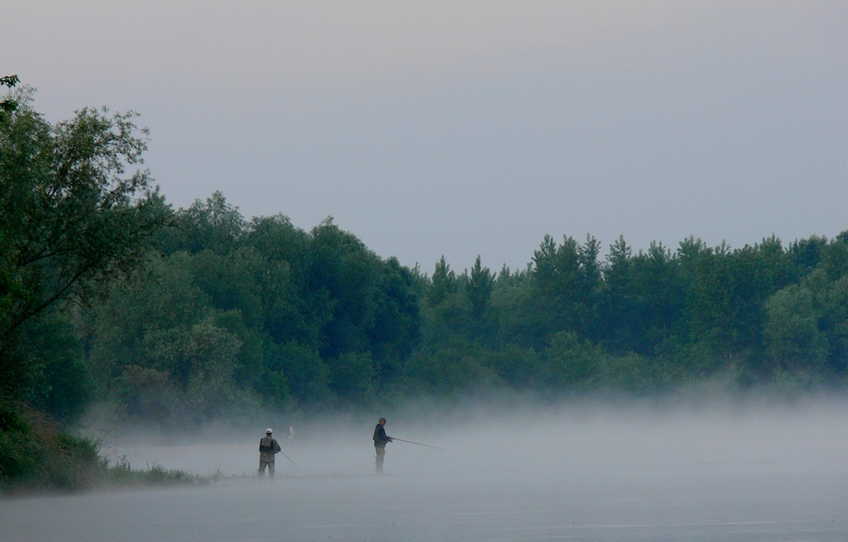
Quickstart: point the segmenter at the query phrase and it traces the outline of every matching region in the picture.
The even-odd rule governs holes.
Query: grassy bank
[[[209,483],[209,478],[195,476],[185,472],[154,465],[144,470],[133,470],[128,462],[121,460],[113,464],[101,456],[99,442],[93,439],[75,436],[63,431],[60,427],[42,414],[20,405],[0,404],[0,492],[5,495],[38,491],[73,491],[103,487],[138,487],[180,484],[187,485]]]

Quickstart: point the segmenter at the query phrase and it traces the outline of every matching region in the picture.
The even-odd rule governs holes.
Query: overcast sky
[[[775,234],[786,243],[816,234],[831,238],[848,227],[848,1],[573,2],[416,2],[218,1],[202,0],[88,1],[0,0],[0,75],[15,74],[37,90],[34,106],[54,123],[84,106],[108,106],[114,111],[136,110],[152,133],[146,163],[169,202],[179,209],[218,190],[247,217],[282,214],[307,231],[329,216],[381,256],[430,272],[442,254],[458,273],[472,265],[478,254],[491,270],[525,268],[545,234],[584,241],[589,233],[607,247],[621,235],[638,251],[656,240],[673,249],[690,234],[714,246],[726,240],[734,249]]]

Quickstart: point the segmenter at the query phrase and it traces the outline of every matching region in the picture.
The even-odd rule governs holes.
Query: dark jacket
[[[378,423],[375,428],[373,438],[374,442],[374,446],[378,448],[384,448],[388,442],[392,441],[391,437],[387,436],[385,431],[384,426]]]

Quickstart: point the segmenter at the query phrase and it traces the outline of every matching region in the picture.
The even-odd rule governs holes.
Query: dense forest
[[[582,240],[544,235],[527,268],[490,270],[479,257],[454,268],[443,258],[430,269],[404,267],[394,257],[382,258],[329,218],[308,231],[297,227],[284,215],[246,218],[219,192],[186,208],[172,209],[142,166],[147,134],[134,125],[135,114],[83,109],[70,120],[52,126],[33,108],[32,89],[16,88],[17,78],[3,78],[7,91],[0,113],[0,430],[6,438],[21,426],[22,412],[42,412],[61,424],[72,424],[97,404],[124,421],[174,429],[259,409],[315,411],[384,407],[417,397],[458,398],[507,391],[554,399],[594,392],[653,395],[709,379],[718,379],[739,390],[766,387],[800,390],[848,385],[848,230],[831,239],[815,236],[786,243],[773,236],[743,247],[711,246],[692,236],[671,247],[655,241],[647,250],[633,250],[622,236],[607,247],[590,235]]]

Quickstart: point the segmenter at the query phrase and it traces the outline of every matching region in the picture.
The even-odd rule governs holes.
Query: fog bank
[[[378,417],[388,417],[387,434],[420,444],[395,441],[387,446],[386,474],[475,473],[479,476],[580,471],[603,474],[611,469],[682,468],[711,465],[742,469],[755,465],[774,464],[803,470],[819,463],[848,461],[848,398],[822,397],[782,402],[760,400],[741,402],[729,399],[667,402],[618,402],[578,401],[543,407],[538,404],[499,406],[481,403],[450,409],[435,415],[439,407],[429,406],[422,411],[409,407],[397,412],[356,413],[331,418],[288,420],[282,416],[236,430],[219,428],[194,436],[146,438],[143,434],[114,435],[105,448],[112,459],[126,458],[135,469],[155,464],[201,475],[241,476],[254,474],[258,460],[258,442],[267,426],[272,426],[285,455],[277,457],[278,473],[289,476],[372,475],[374,454],[371,436]],[[288,423],[294,423],[295,438],[288,438]]]
[[[192,488],[97,492],[69,496],[11,499],[0,503],[0,524],[4,541],[54,540],[73,541],[278,541],[427,541],[596,540],[629,541],[684,540],[697,541],[845,541],[848,537],[848,425],[845,398],[823,397],[785,402],[770,400],[733,400],[638,402],[577,401],[556,405],[479,403],[450,408],[435,404],[393,412],[355,413],[323,419],[298,419],[294,439],[287,439],[288,419],[257,420],[255,426],[229,430],[207,427],[202,435],[183,435],[172,442],[139,433],[114,434],[110,454],[127,458],[135,469],[154,464],[204,475],[219,474],[212,485]],[[275,481],[257,478],[258,442],[268,424],[274,428],[287,457],[278,456]],[[387,434],[429,446],[396,441],[388,445],[383,476],[374,475],[373,427],[380,415],[388,418]]]

